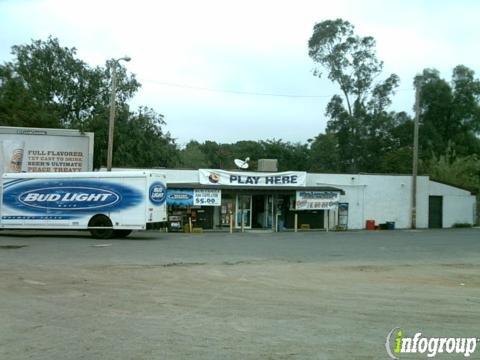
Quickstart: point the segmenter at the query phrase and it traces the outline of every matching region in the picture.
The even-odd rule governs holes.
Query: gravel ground
[[[156,232],[138,233],[124,240],[98,241],[80,233],[2,232],[0,236],[0,359],[370,359],[388,358],[384,344],[387,333],[397,325],[409,333],[421,332],[427,336],[480,337],[480,228],[436,231],[330,232],[220,234],[168,234]],[[472,358],[480,357],[480,347]]]

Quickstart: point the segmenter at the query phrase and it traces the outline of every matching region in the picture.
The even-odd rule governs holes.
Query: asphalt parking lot
[[[157,232],[136,233],[124,240],[93,240],[86,233],[16,232],[0,232],[0,318],[0,359],[346,359],[371,359],[386,358],[385,341],[388,331],[396,327],[433,336],[464,337],[480,336],[480,229],[447,230],[272,233],[225,234],[221,233],[187,234],[168,234]],[[475,355],[480,357],[480,347]]]

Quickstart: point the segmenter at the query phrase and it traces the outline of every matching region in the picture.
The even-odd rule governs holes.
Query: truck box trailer
[[[4,173],[1,180],[0,229],[50,229],[89,230],[94,238],[126,237],[132,230],[144,230],[156,223],[162,223],[167,221],[165,175],[157,171],[124,171],[120,172],[39,173]]]

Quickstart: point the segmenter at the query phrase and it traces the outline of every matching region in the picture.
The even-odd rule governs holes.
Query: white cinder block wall
[[[411,176],[387,175],[345,174],[307,174],[307,186],[334,186],[346,191],[339,201],[349,203],[348,225],[349,229],[363,229],[367,220],[373,220],[377,223],[395,222],[395,228],[411,228],[411,197],[412,181]],[[428,226],[428,177],[420,175],[417,179],[417,228],[424,228]]]

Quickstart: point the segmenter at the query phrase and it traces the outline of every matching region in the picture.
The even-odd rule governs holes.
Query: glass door
[[[269,195],[265,196],[265,218],[266,216],[265,222],[266,228],[273,229],[274,209],[274,202],[273,195]]]
[[[234,218],[235,210],[236,197],[232,195],[228,194],[222,194],[220,214],[220,217],[219,222],[222,227],[229,227],[230,225],[230,220],[232,223],[232,227],[235,224],[233,218]]]
[[[252,195],[237,195],[236,208],[236,228],[242,228],[242,222],[244,229],[251,229],[252,202]]]

